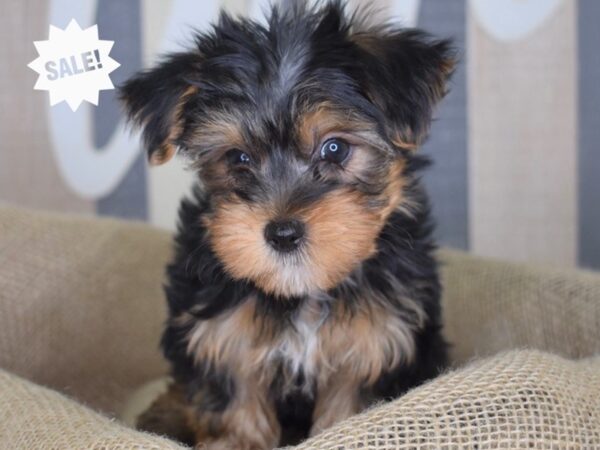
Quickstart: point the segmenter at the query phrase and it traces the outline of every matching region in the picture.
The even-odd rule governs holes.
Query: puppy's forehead
[[[300,95],[307,93],[302,93],[302,82],[310,76],[308,66],[310,55],[310,45],[307,39],[297,39],[293,42],[272,42],[273,47],[258,57],[264,59],[260,65],[266,69],[255,74],[254,81],[251,85],[247,86],[248,90],[252,90],[249,96],[249,112],[252,116],[252,120],[258,123],[262,122],[263,127],[289,127],[289,123],[284,122],[294,119],[299,112],[297,107]]]
[[[296,93],[297,87],[307,70],[307,65],[309,57],[310,45],[306,38],[302,38],[290,43],[285,42],[278,45],[276,43],[275,56],[272,62],[269,66],[270,70],[265,80],[258,80],[260,84],[262,93],[260,100],[264,99],[264,103],[273,108],[280,107],[285,107],[289,103],[290,97]]]
[[[213,138],[218,128],[230,130],[238,128],[238,136],[232,144],[244,141],[252,148],[268,150],[273,147],[286,148],[308,146],[323,133],[342,124],[348,128],[356,117],[370,107],[365,98],[361,97],[355,77],[357,62],[352,56],[352,47],[343,33],[333,35],[326,40],[316,38],[314,24],[307,23],[304,15],[295,21],[271,22],[267,29],[248,21],[245,26],[230,22],[216,35],[221,37],[205,54],[207,71],[203,75],[209,77],[207,92],[200,88],[199,93],[207,97],[198,111],[201,126],[205,126]],[[357,124],[364,129],[366,121]]]

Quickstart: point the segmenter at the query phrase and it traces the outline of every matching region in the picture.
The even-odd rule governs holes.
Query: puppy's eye
[[[250,164],[251,160],[250,156],[246,153],[238,149],[231,149],[227,151],[226,156],[227,160],[230,165],[245,165]]]
[[[321,159],[332,163],[341,164],[347,158],[350,151],[350,145],[346,142],[338,138],[331,138],[325,142],[322,146],[320,151],[320,155]]]

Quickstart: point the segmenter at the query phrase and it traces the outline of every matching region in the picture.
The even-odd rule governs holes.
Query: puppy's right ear
[[[197,88],[189,82],[200,69],[200,55],[192,53],[180,53],[170,55],[156,67],[139,73],[120,86],[120,98],[123,102],[129,119],[137,126],[141,127],[143,139],[150,163],[154,165],[163,164],[173,157],[177,150],[177,139],[181,137],[185,123],[184,111],[186,105],[197,92]]]

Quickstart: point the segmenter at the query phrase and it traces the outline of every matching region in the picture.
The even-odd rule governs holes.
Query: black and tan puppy
[[[442,98],[453,61],[448,42],[434,40],[420,31],[370,25],[362,14],[347,15],[338,1],[316,7],[294,6],[284,10],[273,8],[266,25],[223,15],[211,31],[196,36],[195,47],[188,52],[169,55],[160,65],[133,78],[121,90],[131,120],[142,128],[151,163],[161,164],[180,151],[199,176],[193,199],[182,202],[174,262],[168,267],[168,320],[161,345],[171,364],[175,384],[140,419],[140,427],[213,449],[270,449],[291,437],[311,436],[379,400],[392,398],[436,374],[445,365],[446,345],[440,333],[439,281],[431,237],[428,204],[417,173],[427,164],[415,151],[427,132],[434,106]]]

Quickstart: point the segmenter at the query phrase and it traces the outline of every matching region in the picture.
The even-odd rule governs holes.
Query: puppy
[[[162,340],[163,352],[172,365],[173,385],[140,419],[139,427],[211,449],[265,449],[313,435],[383,399],[391,399],[438,373],[446,361],[446,344],[440,332],[440,288],[427,199],[417,175],[427,161],[415,152],[426,135],[434,107],[446,92],[445,85],[454,64],[449,41],[435,40],[421,31],[369,24],[368,14],[347,14],[341,2],[333,1],[312,8],[298,2],[284,10],[273,6],[266,24],[222,15],[211,31],[197,35],[191,51],[168,55],[159,65],[132,78],[120,92],[131,121],[141,128],[151,164],[164,164],[179,150],[199,179],[192,198],[182,202],[174,261],[168,267],[167,295],[169,314]]]

